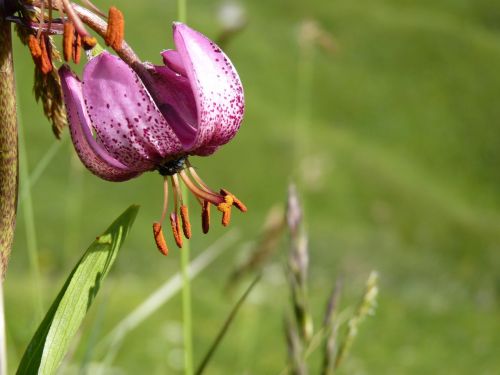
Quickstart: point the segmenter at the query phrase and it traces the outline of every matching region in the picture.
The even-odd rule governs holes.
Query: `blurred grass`
[[[500,105],[500,5],[489,1],[338,0],[288,1],[248,1],[242,2],[249,12],[249,26],[226,49],[244,81],[247,103],[246,121],[237,137],[211,158],[193,160],[210,185],[227,187],[246,202],[251,210],[246,215],[234,214],[232,224],[242,229],[246,241],[253,241],[270,205],[284,199],[289,175],[297,166],[289,165],[292,158],[298,52],[296,33],[301,19],[313,17],[336,38],[339,49],[335,55],[316,53],[309,137],[314,148],[302,167],[312,176],[309,184],[303,184],[312,254],[311,292],[317,316],[337,274],[345,274],[347,301],[356,301],[370,269],[377,269],[382,277],[378,314],[364,324],[342,373],[469,374],[494,374],[500,363],[494,347],[499,347],[500,243],[500,171]],[[162,192],[161,180],[153,173],[123,184],[107,183],[74,168],[71,147],[64,146],[32,189],[44,302],[47,307],[89,240],[127,205],[138,202],[143,207],[100,300],[101,309],[93,309],[73,362],[81,361],[95,320],[99,320],[97,335],[102,335],[178,269],[177,253],[161,259],[153,245],[150,224],[161,212]],[[206,374],[241,373],[274,374],[282,370],[286,354],[281,323],[288,295],[279,263],[270,268],[245,305],[209,367]],[[123,373],[175,373],[182,362],[180,333],[181,301],[177,297],[127,338],[114,364]],[[32,303],[36,289],[28,273],[29,263],[21,208],[15,245],[6,282],[6,307],[10,364],[13,370],[38,323]],[[234,300],[222,292],[223,284],[244,247],[235,247],[233,254],[218,262],[192,283],[195,357],[201,359]],[[143,59],[159,63],[159,50],[171,46],[170,24],[176,13],[174,1],[120,2],[113,3],[123,9],[127,22],[127,39]],[[32,96],[32,67],[28,52],[15,45],[16,74],[31,169],[54,144],[50,127]],[[189,24],[212,37],[217,37],[216,1],[192,1],[188,3]],[[197,229],[191,243],[194,256],[224,232],[215,226],[206,237]],[[112,3],[102,1],[102,9]]]

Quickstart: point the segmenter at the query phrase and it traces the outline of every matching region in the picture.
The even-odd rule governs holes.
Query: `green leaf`
[[[71,340],[79,328],[99,289],[103,280],[114,262],[118,251],[125,239],[138,211],[138,206],[131,206],[100,236],[92,243],[71,273],[37,330],[24,354],[16,374],[54,374],[59,366],[70,345]]]

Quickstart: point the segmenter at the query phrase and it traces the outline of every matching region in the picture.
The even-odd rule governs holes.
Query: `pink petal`
[[[180,56],[193,90],[197,106],[198,120],[197,136],[190,150],[196,154],[198,148],[207,147],[213,148],[224,144],[233,138],[240,126],[244,112],[244,96],[241,81],[233,65],[220,48],[203,35],[181,23],[174,23],[173,27],[174,33],[174,43]]]
[[[187,74],[183,64],[180,56],[178,52],[174,50],[165,50],[160,54],[162,55],[164,64],[170,68],[170,69],[179,74],[185,77],[187,76]]]
[[[109,155],[92,137],[90,121],[84,107],[81,82],[71,71],[65,64],[59,70],[68,118],[71,136],[76,151],[83,164],[94,174],[106,180],[113,181],[124,181],[137,176],[141,173],[131,170],[127,167]]]
[[[190,84],[187,78],[180,75],[173,70],[166,66],[153,66],[148,68],[150,75],[146,79],[145,83],[151,95],[155,98],[155,102],[164,117],[173,130],[183,146],[184,150],[189,150],[196,136],[197,130],[197,113],[196,104]]]
[[[107,151],[124,164],[134,169],[143,171],[153,169],[165,159],[178,154],[182,151],[182,146],[177,137],[158,109],[152,98],[135,72],[124,62],[116,56],[104,52],[92,59],[85,67],[83,75],[83,94],[86,99],[85,103],[90,118],[100,140]]]

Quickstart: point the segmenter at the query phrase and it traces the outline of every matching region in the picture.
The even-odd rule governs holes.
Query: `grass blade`
[[[21,361],[17,374],[54,374],[66,353],[71,341],[97,294],[103,280],[114,262],[118,251],[125,239],[138,211],[138,206],[131,206],[119,217],[113,223],[106,231],[93,242],[71,273],[33,337]]]
[[[258,275],[246,290],[244,294],[240,298],[229,314],[217,336],[203,359],[196,372],[196,375],[201,375],[221,342],[239,310],[243,303],[260,279],[261,275]]]
[[[107,365],[111,364],[119,350],[122,342],[127,337],[128,333],[137,327],[181,290],[182,286],[182,276],[179,271],[157,289],[136,308],[115,326],[112,330],[101,342],[97,344],[97,353],[106,349],[106,355],[103,362]],[[210,264],[216,259],[236,241],[239,236],[237,231],[232,230],[220,238],[213,244],[205,250],[189,264],[189,277],[193,279]]]

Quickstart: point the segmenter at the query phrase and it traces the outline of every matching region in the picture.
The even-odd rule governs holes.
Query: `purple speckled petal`
[[[182,144],[184,149],[188,150],[192,145],[197,133],[197,109],[190,83],[187,78],[182,76],[167,66],[151,66],[149,70],[150,75],[145,83],[148,89],[152,94],[155,99],[155,103],[166,120],[170,124],[176,135]]]
[[[183,64],[180,56],[178,52],[174,50],[168,49],[170,50],[165,50],[160,54],[162,55],[164,64],[175,72],[187,78],[187,74]]]
[[[174,156],[183,150],[181,144],[135,72],[124,62],[116,56],[104,52],[92,59],[85,67],[83,75],[83,94],[87,110],[98,137],[106,150],[118,160],[132,169],[141,171],[152,170],[166,157]]]
[[[197,106],[198,120],[198,129],[196,138],[190,148],[191,153],[197,154],[198,148],[202,154],[206,154],[207,150],[224,144],[233,138],[240,126],[244,112],[244,99],[243,88],[239,77],[233,65],[220,48],[203,35],[181,23],[174,23],[174,42],[185,69],[193,91]]]
[[[64,65],[59,70],[67,113],[71,136],[76,151],[83,164],[94,174],[106,180],[113,181],[124,181],[132,178],[138,176],[141,172],[132,171],[127,167],[109,155],[92,137],[90,121],[84,107],[81,82],[71,71],[68,66]]]

